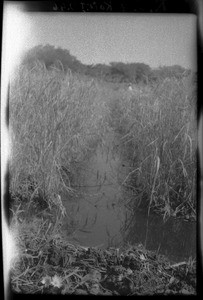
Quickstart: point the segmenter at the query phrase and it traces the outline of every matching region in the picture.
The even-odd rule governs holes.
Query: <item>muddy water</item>
[[[122,201],[122,196],[121,179],[125,176],[125,172],[122,168],[117,149],[117,141],[113,134],[110,133],[106,139],[106,141],[99,145],[94,155],[93,156],[84,167],[81,173],[81,184],[79,188],[77,188],[77,198],[71,201],[63,201],[67,211],[70,212],[73,219],[73,228],[69,238],[79,243],[84,246],[95,246],[104,247],[121,245],[123,242],[122,229],[125,225],[126,213],[124,204]],[[67,223],[67,228],[71,229]],[[63,227],[66,227],[65,223]]]
[[[145,245],[147,249],[154,250],[166,255],[173,261],[181,261],[195,255],[196,235],[196,228],[195,223],[190,223],[180,220],[170,219],[164,223],[160,216],[149,215],[149,217],[141,211],[132,211],[127,208],[124,192],[122,188],[121,184],[127,175],[127,170],[122,165],[118,150],[119,140],[111,131],[106,138],[105,142],[99,145],[95,153],[81,171],[81,183],[76,189],[76,194],[72,199],[63,195],[63,203],[66,208],[68,216],[62,227],[63,233],[69,241],[85,246],[97,246],[101,248],[105,248],[110,246],[119,247],[127,243],[133,244],[137,243],[141,243]]]

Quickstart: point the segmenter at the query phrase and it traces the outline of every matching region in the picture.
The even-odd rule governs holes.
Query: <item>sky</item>
[[[72,55],[85,64],[91,64],[117,62],[141,62],[147,64],[154,69],[160,66],[182,65],[180,66],[196,70],[196,16],[191,14],[152,14],[118,13],[58,13],[24,12],[18,9],[18,4],[7,4],[4,10],[3,37],[3,45],[6,50],[4,58],[8,64],[17,63],[23,52],[33,47],[40,44],[44,45],[48,44],[58,47],[68,49]]]

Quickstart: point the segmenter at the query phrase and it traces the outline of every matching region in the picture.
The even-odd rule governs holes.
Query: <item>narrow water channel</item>
[[[110,132],[103,143],[99,145],[95,153],[85,165],[81,173],[81,183],[77,190],[77,197],[73,197],[73,199],[63,196],[63,202],[68,214],[68,220],[64,222],[62,229],[68,240],[83,246],[97,246],[101,248],[114,247],[120,247],[127,243],[131,244],[140,243],[144,244],[147,249],[156,251],[167,256],[173,261],[182,261],[189,258],[190,256],[195,257],[196,253],[196,228],[195,223],[187,222],[177,219],[170,219],[164,223],[161,216],[150,215],[149,217],[141,211],[130,211],[125,204],[126,202],[126,195],[121,185],[122,182],[127,175],[127,170],[123,167],[120,155],[118,150],[119,141],[113,132]]]
[[[83,168],[81,176],[83,178],[80,187],[76,190],[79,196],[75,199],[71,201],[64,201],[64,204],[67,210],[72,213],[73,221],[73,229],[70,238],[84,246],[94,246],[105,247],[114,246],[116,247],[123,244],[123,237],[121,233],[125,224],[126,214],[124,203],[122,201],[122,193],[121,180],[124,175],[124,170],[122,170],[121,163],[117,149],[117,141],[115,137],[112,133],[109,133],[102,145],[99,145],[94,155]]]

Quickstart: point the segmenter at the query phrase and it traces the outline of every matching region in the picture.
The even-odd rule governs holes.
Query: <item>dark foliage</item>
[[[82,63],[67,50],[66,49],[56,48],[51,45],[38,45],[27,52],[24,57],[22,61],[22,65],[28,65],[31,69],[35,66],[36,60],[44,63],[47,69],[52,67],[56,67],[65,71],[70,70],[77,73],[83,74],[87,76],[92,77],[109,82],[116,83],[142,83],[146,84],[150,83],[157,82],[162,79],[171,78],[175,78],[179,79],[190,74],[191,70],[184,69],[184,68],[178,65],[170,66],[163,66],[156,69],[151,69],[149,65],[139,62],[131,63],[113,62],[108,65],[104,64],[86,65]]]

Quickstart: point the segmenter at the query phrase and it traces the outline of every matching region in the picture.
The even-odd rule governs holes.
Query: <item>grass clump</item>
[[[122,183],[131,190],[134,196],[135,207],[139,204],[146,208],[152,208],[163,215],[164,219],[170,216],[182,216],[192,219],[196,219],[196,160],[197,138],[196,99],[196,86],[188,79],[180,80],[173,79],[161,82],[155,87],[148,86],[147,92],[143,91],[138,93],[137,90],[129,92],[123,90],[123,93],[114,106],[112,111],[121,112],[116,121],[122,129],[121,136],[121,147],[124,160],[129,171],[127,176]],[[190,82],[190,90],[188,87]]]
[[[11,142],[12,147],[9,167],[10,171],[10,191],[12,200],[19,204],[22,202],[33,202],[37,201],[44,204],[46,208],[56,202],[57,196],[64,190],[69,194],[75,193],[72,186],[78,179],[80,164],[87,156],[95,150],[97,143],[101,140],[105,130],[105,121],[106,109],[105,102],[101,101],[102,97],[102,90],[94,81],[69,72],[65,75],[61,70],[55,69],[47,70],[44,65],[38,62],[32,70],[28,70],[26,67],[21,67],[18,71],[16,78],[11,82],[9,102],[9,126]]]

